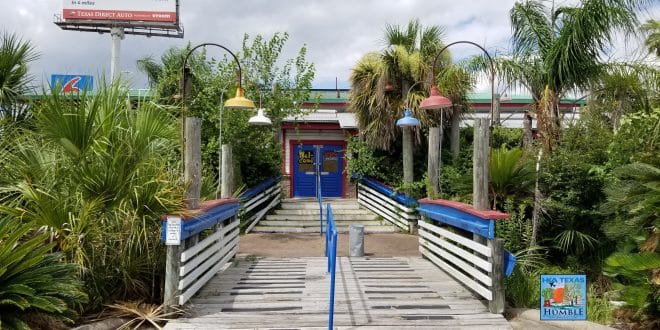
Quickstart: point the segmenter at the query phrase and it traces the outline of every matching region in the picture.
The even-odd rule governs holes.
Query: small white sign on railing
[[[181,241],[181,217],[177,216],[167,216],[166,233],[166,245],[180,245]]]

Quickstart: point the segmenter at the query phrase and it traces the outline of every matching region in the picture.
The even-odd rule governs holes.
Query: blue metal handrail
[[[330,282],[329,311],[328,329],[333,329],[334,313],[335,278],[336,268],[337,235],[337,229],[329,202],[326,207],[327,208],[326,242],[326,252],[328,267],[328,272],[330,275]]]
[[[320,218],[319,222],[320,226],[320,235],[322,235],[323,231],[323,217],[322,200],[321,177],[321,170],[320,165],[321,167],[320,149],[318,153],[317,151],[317,157],[315,169],[316,171],[316,185],[317,189],[316,193],[319,206],[319,210]]]

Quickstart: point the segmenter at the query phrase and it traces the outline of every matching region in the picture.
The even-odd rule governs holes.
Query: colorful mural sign
[[[586,320],[586,275],[545,274],[541,275],[540,288],[540,320]]]

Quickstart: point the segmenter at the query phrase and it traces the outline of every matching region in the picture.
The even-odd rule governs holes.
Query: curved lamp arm
[[[182,71],[181,98],[185,100],[187,69],[187,62],[189,58],[196,49],[207,46],[215,46],[223,49],[231,55],[238,67],[238,87],[235,97],[226,101],[225,104],[228,108],[250,109],[255,107],[254,103],[250,100],[244,97],[244,91],[242,87],[242,69],[239,60],[235,54],[225,46],[215,43],[202,43],[192,48],[186,55],[184,59]]]
[[[449,47],[456,44],[469,44],[477,47],[483,51],[489,61],[491,72],[491,122],[493,119],[494,111],[495,93],[494,88],[495,73],[494,62],[487,50],[478,44],[470,41],[457,41],[449,44],[440,49],[436,55],[433,61],[432,70],[432,80],[431,95],[429,99],[434,96],[440,97],[435,83],[436,79],[436,68],[437,62],[443,52]],[[446,103],[438,106],[432,105],[425,107],[429,109],[434,109],[441,108],[446,106]]]

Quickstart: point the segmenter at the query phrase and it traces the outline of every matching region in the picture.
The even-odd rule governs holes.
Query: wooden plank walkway
[[[418,257],[368,258],[354,258],[340,257],[337,262],[334,329],[436,329],[440,328],[461,329],[512,329],[502,315],[489,313],[486,301],[480,300],[444,272],[426,260]],[[240,259],[225,271],[217,275],[193,298],[188,306],[191,315],[169,322],[164,329],[327,329],[328,308],[329,276],[326,272],[326,259],[319,257],[307,258],[260,258],[250,261]]]

